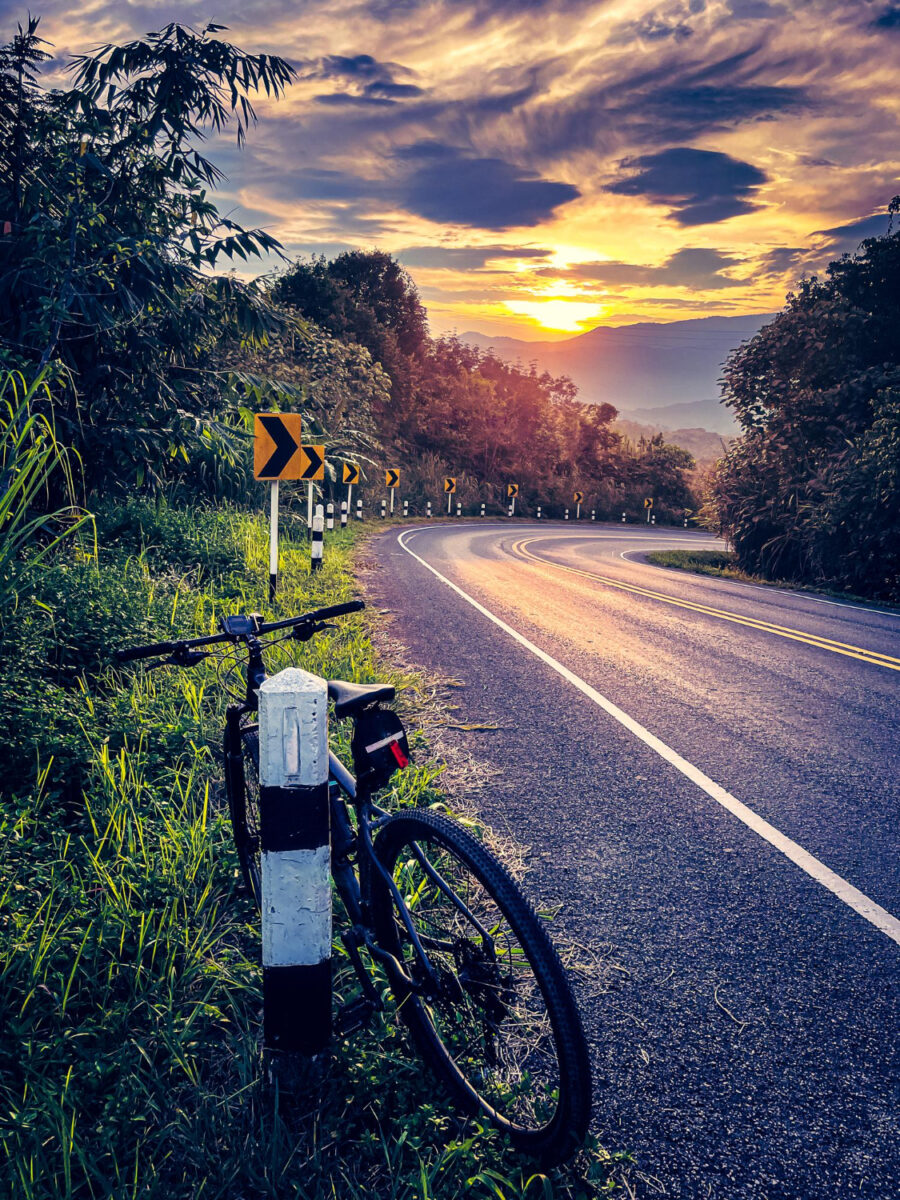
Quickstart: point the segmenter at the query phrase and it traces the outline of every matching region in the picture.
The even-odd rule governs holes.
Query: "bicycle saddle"
[[[336,718],[341,719],[376,703],[393,699],[395,695],[394,685],[380,684],[357,684],[340,680],[330,680],[328,684],[328,695],[335,703],[334,711]]]

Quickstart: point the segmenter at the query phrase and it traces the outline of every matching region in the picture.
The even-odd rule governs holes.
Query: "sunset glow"
[[[80,5],[44,4],[41,31],[60,50],[79,52],[177,19],[220,20],[240,45],[290,58],[298,76],[282,102],[260,101],[260,121],[240,153],[224,134],[212,150],[227,176],[218,200],[236,219],[279,237],[289,256],[377,246],[398,256],[418,283],[434,331],[471,328],[530,337],[612,323],[772,311],[797,279],[886,227],[884,207],[897,188],[896,86],[900,20],[886,0],[813,0],[798,6],[775,0],[566,0],[364,3],[336,0],[255,9],[227,0],[211,9],[164,3],[144,8],[104,0]]]

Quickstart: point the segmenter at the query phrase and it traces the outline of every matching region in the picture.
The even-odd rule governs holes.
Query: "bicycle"
[[[585,1138],[590,1117],[591,1087],[588,1051],[581,1021],[565,971],[545,928],[515,882],[491,851],[461,826],[438,812],[416,809],[389,813],[372,798],[408,760],[408,741],[398,715],[382,706],[394,698],[394,686],[331,680],[327,686],[336,719],[354,721],[352,748],[355,775],[329,750],[329,799],[332,835],[331,877],[347,918],[339,937],[359,984],[360,994],[340,1007],[335,1027],[347,1037],[385,1007],[373,966],[379,964],[414,1043],[463,1112],[490,1118],[518,1148],[549,1166],[567,1159]],[[241,700],[228,706],[224,732],[225,788],[243,882],[258,908],[261,901],[258,690],[267,677],[263,651],[280,640],[308,641],[333,619],[365,608],[359,600],[266,624],[258,614],[224,617],[219,634],[119,650],[119,662],[159,657],[154,666],[192,667],[218,651],[208,648],[227,644],[235,666],[244,650],[245,688]],[[371,753],[372,726],[394,730],[376,753]]]

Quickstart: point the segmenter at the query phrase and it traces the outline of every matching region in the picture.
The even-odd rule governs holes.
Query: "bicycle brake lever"
[[[293,639],[303,642],[310,640],[314,635],[325,629],[337,628],[334,625],[323,622],[313,623],[314,624],[296,626],[292,634]]]
[[[185,648],[174,653],[168,658],[150,665],[147,670],[155,669],[169,665],[184,667],[189,667],[197,664],[204,659],[210,656],[208,652],[201,651]]]

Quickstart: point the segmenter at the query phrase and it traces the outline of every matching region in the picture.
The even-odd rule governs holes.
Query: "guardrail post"
[[[381,518],[384,519],[386,515],[386,510],[387,504],[386,500],[382,499],[381,504]]]
[[[315,571],[323,566],[323,510],[321,505],[317,505],[313,519],[311,544],[311,570]]]
[[[361,498],[358,498],[356,504],[356,516],[357,520],[363,520],[363,507]]]
[[[312,1055],[324,1048],[331,1036],[331,963],[332,929],[330,862],[330,824],[328,786],[327,682],[299,668],[287,668],[264,682],[259,689],[259,757],[262,877],[263,1032],[266,1049]]]

